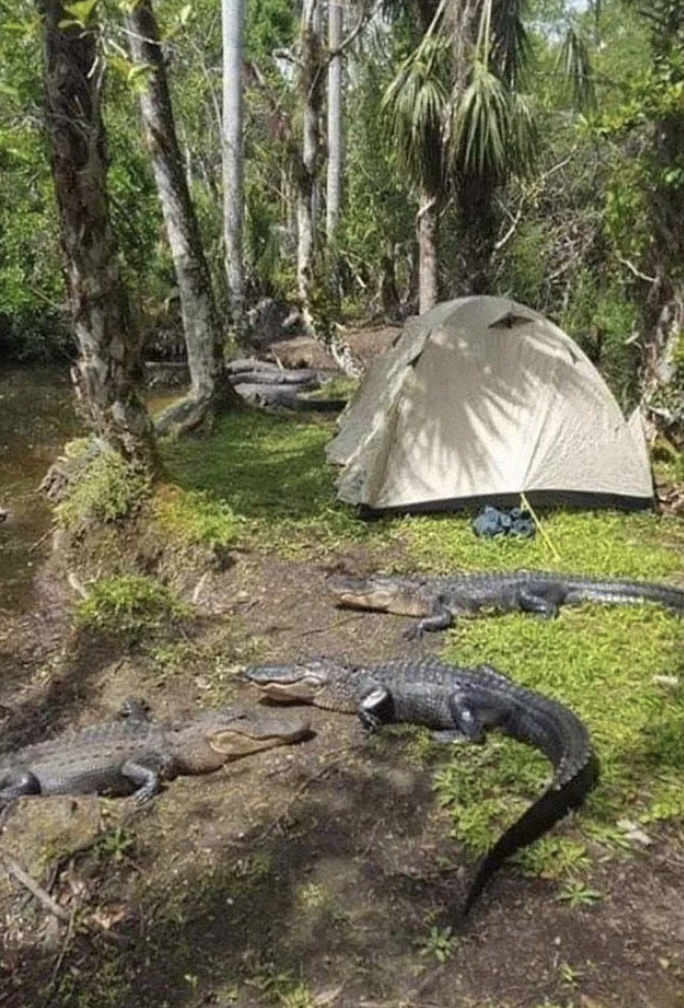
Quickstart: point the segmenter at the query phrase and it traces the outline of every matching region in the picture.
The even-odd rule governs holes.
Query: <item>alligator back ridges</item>
[[[524,587],[534,583],[545,583],[562,585],[567,589],[567,601],[595,600],[600,601],[652,601],[678,611],[684,611],[684,588],[659,582],[581,575],[559,571],[516,570],[511,572],[501,571],[480,571],[434,577],[427,575],[419,576],[416,580],[426,584],[433,584],[447,590],[458,586],[475,588],[489,586],[499,586]]]

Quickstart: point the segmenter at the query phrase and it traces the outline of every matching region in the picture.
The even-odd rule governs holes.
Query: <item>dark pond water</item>
[[[47,502],[37,489],[48,468],[60,452],[66,440],[77,435],[79,431],[67,368],[26,368],[3,369],[0,373],[0,507],[10,510],[9,518],[0,525],[0,611],[28,607],[31,601],[33,573],[39,558],[41,541],[49,531],[51,518]]]
[[[30,368],[3,369],[0,373],[0,506],[10,511],[9,518],[0,525],[0,611],[27,607],[31,602],[33,573],[40,552],[39,547],[50,526],[50,514],[46,501],[37,489],[48,468],[60,452],[66,440],[79,433],[68,368]]]
[[[61,452],[66,441],[83,433],[74,409],[74,400],[67,366],[61,367],[4,368],[0,370],[0,507],[10,511],[10,518],[0,524],[0,612],[30,608],[33,600],[33,575],[51,526],[51,513],[45,498],[37,490],[49,467]],[[176,390],[170,393],[158,392],[147,399],[148,407],[155,413],[183,394]]]

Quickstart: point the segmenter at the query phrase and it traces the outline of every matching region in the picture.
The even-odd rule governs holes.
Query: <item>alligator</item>
[[[456,617],[481,611],[504,612],[527,612],[550,618],[557,616],[560,606],[588,601],[623,604],[656,603],[684,615],[684,589],[655,582],[595,578],[563,573],[528,571],[467,573],[448,576],[414,575],[405,576],[373,575],[364,578],[335,573],[328,577],[328,586],[339,607],[370,610],[421,618],[406,634],[407,638],[420,637],[427,632],[445,629],[452,625]]]
[[[127,701],[118,719],[93,725],[75,733],[63,735],[26,747],[0,759],[0,808],[19,796],[96,793],[109,796],[132,795],[138,804],[143,804],[161,791],[163,783],[181,775],[195,775],[213,772],[229,762],[272,747],[301,740],[309,733],[309,722],[270,716],[246,708],[230,707],[207,711],[192,719],[160,721],[150,718],[144,705],[138,701]]]
[[[535,841],[571,810],[580,807],[599,778],[599,765],[587,729],[578,716],[560,703],[517,684],[488,664],[465,670],[430,657],[412,661],[392,661],[372,666],[354,665],[324,658],[287,666],[255,666],[245,669],[245,677],[260,688],[264,698],[271,702],[303,702],[345,713],[357,713],[365,726],[372,731],[384,724],[407,722],[433,728],[436,741],[483,743],[488,729],[497,728],[505,734],[540,749],[554,766],[553,778],[540,798],[507,830],[482,859],[468,890],[463,910],[466,916],[502,862],[517,850]]]

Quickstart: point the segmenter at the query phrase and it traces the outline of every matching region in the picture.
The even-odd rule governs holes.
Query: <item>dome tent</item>
[[[567,334],[535,311],[507,299],[479,296],[442,303],[405,325],[390,348],[372,364],[339,423],[339,432],[327,449],[328,460],[343,467],[337,483],[339,499],[377,511],[446,509],[484,503],[515,504],[523,491],[534,504],[571,503],[587,506],[649,507],[652,503],[653,489],[646,445],[638,414],[628,422],[598,371]]]

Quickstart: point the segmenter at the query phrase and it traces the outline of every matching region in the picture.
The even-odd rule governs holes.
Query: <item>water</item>
[[[0,525],[0,611],[29,608],[33,594],[33,574],[41,554],[41,545],[49,535],[51,517],[48,502],[37,490],[50,465],[60,453],[66,440],[79,434],[79,424],[74,411],[74,403],[67,367],[25,367],[7,369],[0,373],[0,507],[10,511],[8,519]]]
[[[0,507],[10,511],[9,519],[0,524],[0,611],[28,611],[34,599],[33,583],[36,566],[48,548],[51,519],[50,506],[38,487],[50,466],[62,451],[65,442],[85,433],[74,409],[74,397],[67,366],[53,367],[13,367],[0,372]],[[155,413],[183,395],[178,389],[170,393],[155,390],[156,394],[147,399],[148,408]]]

